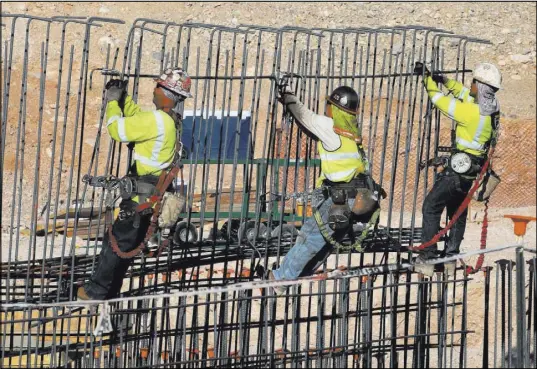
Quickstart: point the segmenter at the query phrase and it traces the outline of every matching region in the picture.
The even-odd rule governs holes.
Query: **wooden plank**
[[[106,212],[106,208],[103,207],[101,210],[101,213],[99,213],[99,209],[95,207],[87,207],[78,209],[78,218],[98,218],[99,214],[103,214]],[[77,211],[76,209],[70,209],[62,211],[55,216],[58,218],[65,218],[66,214],[68,214],[68,218],[75,218]],[[54,218],[54,214],[50,214],[49,219]]]
[[[84,239],[91,238],[89,239],[94,239],[98,237],[103,237],[106,227],[103,223],[99,228],[96,224],[93,224],[91,228],[87,227],[78,227],[76,231],[76,236]],[[65,234],[69,237],[73,237],[75,234],[74,228],[68,228]]]
[[[45,234],[49,234],[54,232],[54,230],[58,233],[63,233],[66,227],[66,223],[64,219],[57,219],[55,230],[53,226],[53,220],[49,221],[48,230],[45,230],[45,222],[39,222],[36,226],[36,236],[45,236]],[[79,219],[77,224],[79,228],[88,227],[90,223],[96,227],[100,219],[95,218],[96,219]],[[27,228],[20,230],[20,235],[30,236],[31,230]],[[67,222],[67,228],[73,228],[75,225],[75,220],[73,219]],[[104,225],[105,219],[104,215],[100,220],[100,223]]]

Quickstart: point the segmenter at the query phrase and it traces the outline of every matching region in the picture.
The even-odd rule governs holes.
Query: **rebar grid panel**
[[[140,295],[111,301],[109,306],[99,302],[77,306],[77,302],[45,304],[11,304],[3,307],[2,331],[4,340],[2,355],[4,367],[38,366],[71,367],[245,367],[463,367],[480,365],[482,360],[483,367],[531,367],[535,340],[534,310],[535,306],[535,251],[530,251],[528,263],[521,247],[514,252],[508,252],[522,268],[513,271],[514,261],[507,259],[497,260],[498,268],[487,267],[484,283],[475,283],[462,271],[447,279],[441,272],[429,279],[411,272],[403,265],[389,269],[362,268],[328,274],[328,279],[312,279],[290,286],[284,295],[278,296],[263,285],[246,281],[239,289],[224,287],[194,291],[181,291],[163,296]],[[469,286],[474,296],[483,296],[485,312],[494,298],[494,323],[490,313],[475,319],[476,312],[469,311]],[[114,329],[101,335],[95,334],[96,325],[104,310],[109,312]],[[151,274],[139,283],[170,282],[166,274],[156,275]],[[482,355],[468,359],[467,353],[470,346],[475,353],[481,334]],[[501,287],[491,294],[489,289],[494,278]],[[511,337],[511,328],[515,328],[516,338]],[[468,343],[468,337],[472,337],[476,342]]]
[[[25,268],[28,282],[39,258],[43,276],[45,264],[56,263],[60,268],[56,286],[72,286],[90,274],[104,229],[105,198],[117,196],[81,182],[83,175],[123,175],[130,162],[129,148],[112,140],[102,141],[104,110],[104,88],[98,90],[96,73],[101,72],[103,87],[110,76],[129,78],[129,93],[145,107],[156,78],[166,66],[182,64],[194,78],[193,99],[187,100],[184,110],[185,121],[190,120],[190,128],[184,130],[183,141],[187,143],[184,171],[178,181],[187,187],[188,207],[175,238],[182,247],[174,249],[158,261],[147,260],[135,266],[133,273],[144,273],[148,262],[163,267],[196,259],[211,264],[224,259],[224,270],[235,259],[235,270],[250,258],[247,268],[252,269],[260,259],[267,265],[269,256],[282,257],[290,246],[303,219],[295,199],[282,201],[287,194],[311,190],[320,171],[314,143],[288,116],[280,114],[275,91],[275,77],[282,72],[294,73],[296,94],[311,108],[321,113],[326,107],[324,98],[337,84],[346,83],[356,88],[362,100],[359,117],[368,151],[372,174],[390,193],[384,203],[380,229],[363,244],[370,251],[399,251],[420,240],[420,230],[414,223],[415,208],[427,189],[427,183],[420,192],[418,164],[425,154],[415,155],[413,171],[407,170],[412,153],[411,140],[432,137],[419,118],[419,129],[414,133],[415,114],[405,118],[405,106],[423,109],[423,88],[420,103],[411,98],[404,102],[418,85],[418,78],[411,74],[413,61],[427,57],[425,51],[441,30],[417,26],[377,29],[303,29],[296,27],[273,28],[245,25],[235,28],[193,23],[180,24],[140,18],[130,28],[122,55],[108,43],[99,44],[101,53],[92,52],[91,34],[96,21],[119,22],[101,18],[81,19],[55,18],[48,22],[62,27],[57,83],[52,94],[45,88],[30,91],[39,97],[41,114],[52,106],[54,110],[53,125],[49,144],[50,168],[47,176],[40,171],[46,161],[41,152],[42,139],[36,144],[35,163],[28,164],[31,151],[24,145],[35,136],[26,132],[28,88],[22,90],[17,135],[11,135],[4,145],[5,153],[13,149],[15,162],[9,243],[8,274],[15,268],[20,279],[21,268]],[[81,57],[75,57],[75,46],[71,47],[68,68],[64,67],[65,29],[79,26],[86,36],[80,45]],[[12,232],[22,227],[28,227],[27,261],[18,254],[21,232]],[[34,189],[24,188],[25,161],[34,171]],[[397,226],[395,212],[407,196],[411,196],[412,217],[404,218],[404,206],[400,206]],[[399,156],[403,120],[407,122],[405,155]],[[56,293],[41,277],[39,297]],[[41,57],[42,80],[46,81],[48,52]],[[6,121],[10,121],[9,87],[4,96]],[[79,74],[76,101],[71,97],[75,75]],[[43,255],[35,255],[38,241],[44,241]],[[104,59],[91,63],[102,66],[90,68],[90,55]],[[398,163],[400,158],[405,161],[402,182]],[[82,276],[67,272],[76,268],[85,270]],[[28,47],[22,57],[28,70]],[[13,31],[7,44],[19,40]],[[189,238],[189,229],[195,231],[190,242],[179,242]],[[31,205],[22,198],[32,192]],[[31,216],[22,210],[26,206],[34,210]],[[432,42],[435,47],[429,54],[439,49],[440,42]],[[11,79],[11,68],[7,68],[6,81]],[[60,262],[44,261],[58,256]],[[400,192],[401,185],[412,192]],[[38,209],[42,221],[37,225]],[[40,193],[37,178],[44,190]],[[28,45],[29,31],[24,34]],[[15,22],[19,17],[7,16]],[[36,235],[44,232],[44,240]],[[23,69],[23,81],[28,79]]]
[[[288,194],[312,190],[320,169],[313,140],[283,113],[276,99],[275,81],[280,73],[294,73],[293,87],[303,102],[319,114],[325,112],[325,96],[339,84],[350,84],[360,95],[360,122],[373,175],[387,191],[379,230],[363,243],[369,254],[335,254],[329,261],[334,269],[384,265],[421,239],[416,214],[433,176],[429,170],[420,172],[417,165],[449,144],[441,118],[432,115],[418,77],[411,75],[415,60],[433,60],[432,68],[464,78],[467,62],[466,43],[484,41],[451,34],[445,30],[416,26],[376,29],[304,29],[297,27],[272,28],[247,24],[234,28],[205,24],[183,24],[140,18],[129,27],[123,49],[110,36],[109,29],[120,29],[121,20],[105,18],[58,17],[47,19],[24,15],[2,14],[2,21],[11,32],[3,32],[2,72],[3,78],[1,181],[3,190],[2,209],[2,226],[8,225],[9,238],[2,240],[2,302],[49,303],[71,301],[78,286],[91,275],[101,243],[107,201],[117,196],[81,182],[83,175],[124,175],[133,157],[127,145],[104,138],[104,86],[110,77],[128,78],[131,97],[149,110],[153,81],[167,66],[182,65],[192,77],[194,98],[185,101],[183,139],[185,145],[184,169],[176,183],[178,191],[186,191],[188,202],[172,247],[157,258],[137,257],[125,281],[122,297],[190,290],[254,280],[256,265],[278,263],[293,243],[308,205],[285,199]],[[183,348],[175,362],[189,360],[191,354],[205,359],[191,365],[211,364],[210,347],[222,363],[262,365],[348,365],[351,355],[340,355],[327,347],[351,350],[353,366],[396,364],[402,359],[405,364],[423,367],[430,360],[431,340],[438,346],[438,358],[454,360],[454,336],[466,337],[466,327],[453,331],[460,318],[454,311],[467,305],[443,302],[443,318],[437,305],[451,293],[452,301],[467,289],[450,281],[416,282],[416,295],[401,275],[385,274],[366,281],[341,280],[298,289],[285,300],[283,316],[278,298],[255,295],[253,291],[200,297],[120,303],[112,313],[144,311],[134,316],[134,331],[119,336],[118,341],[94,341],[86,328],[93,325],[97,313],[62,308],[9,311],[3,337],[3,356],[14,366],[24,357],[37,366],[50,359],[59,366],[79,341],[94,353],[92,365],[141,365],[146,352],[153,366],[157,357],[172,359],[170,346]],[[452,329],[451,337],[430,334],[430,323],[434,320]],[[405,318],[403,334],[394,323],[402,314]],[[372,307],[379,294],[381,302],[377,312]],[[32,355],[43,348],[49,356]],[[420,324],[409,323],[418,314]],[[161,240],[157,237],[151,244],[155,248]],[[51,34],[60,38],[51,43]]]

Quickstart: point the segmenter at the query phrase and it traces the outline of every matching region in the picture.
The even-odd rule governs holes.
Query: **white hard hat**
[[[476,80],[496,88],[499,89],[501,88],[502,78],[501,74],[497,67],[490,63],[479,63],[475,68],[473,72],[473,78]]]

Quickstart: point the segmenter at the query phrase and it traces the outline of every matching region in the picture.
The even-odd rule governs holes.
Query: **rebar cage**
[[[463,270],[453,277],[422,278],[406,269],[377,271],[292,285],[284,296],[275,296],[267,286],[257,287],[256,267],[278,264],[292,245],[312,204],[296,195],[312,191],[320,170],[314,139],[300,128],[278,103],[276,82],[283,73],[292,75],[292,88],[307,107],[320,114],[326,110],[325,96],[341,84],[353,87],[361,98],[358,118],[373,178],[386,190],[379,227],[364,240],[364,253],[334,251],[320,272],[362,270],[366,265],[385,266],[409,258],[408,247],[420,243],[421,204],[434,178],[433,169],[419,165],[451,147],[454,124],[434,110],[413,70],[415,61],[427,61],[431,70],[440,71],[464,81],[476,56],[469,52],[472,45],[490,42],[436,28],[415,26],[334,29],[240,25],[234,28],[211,24],[167,22],[139,17],[129,28],[119,18],[40,17],[2,13],[2,127],[1,146],[2,222],[7,231],[2,237],[2,302],[10,305],[2,311],[2,359],[5,366],[61,366],[106,367],[171,366],[278,367],[463,366],[467,365],[468,309],[468,276]],[[117,194],[87,185],[83,176],[124,176],[132,160],[128,147],[106,137],[104,86],[110,78],[129,79],[128,92],[143,108],[151,109],[153,79],[168,67],[180,65],[191,75],[193,98],[185,101],[183,112],[183,171],[173,184],[187,196],[187,204],[172,237],[174,243],[158,257],[138,256],[125,279],[120,301],[85,308],[70,305],[77,287],[87,279],[95,266],[105,228],[104,214]],[[517,298],[524,295],[524,280],[529,281],[528,310],[523,299],[515,303],[525,324],[527,343],[535,348],[535,275],[531,265],[528,280],[522,271],[517,276]],[[501,350],[494,351],[494,362],[513,358],[503,324],[512,324],[510,312],[494,325],[501,328]],[[109,308],[114,331],[93,336],[93,327]],[[529,359],[530,346],[518,347],[518,358]],[[485,300],[489,299],[490,272],[486,269]],[[483,339],[483,353],[488,353],[489,333]],[[162,237],[154,237],[149,246],[158,247]],[[509,262],[496,269],[503,271],[513,269]],[[511,303],[510,278],[507,296]]]

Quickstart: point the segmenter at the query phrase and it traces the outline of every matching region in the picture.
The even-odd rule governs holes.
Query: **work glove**
[[[430,74],[430,72],[426,66],[421,62],[416,62],[413,71],[414,75],[424,75],[425,72],[425,76],[429,76]]]
[[[433,72],[432,77],[431,77],[434,82],[439,83],[445,84],[445,83],[447,80],[447,78],[443,75],[442,74],[437,72]]]
[[[126,92],[128,81],[126,80],[115,79],[111,79],[105,86],[106,92],[106,98],[107,102],[114,100],[118,101],[119,106],[123,110],[127,93]]]
[[[290,84],[290,76],[286,74],[282,75],[279,79],[277,85],[279,96],[278,100],[283,103],[284,101],[284,96],[287,94],[294,94],[294,92],[291,87]]]

